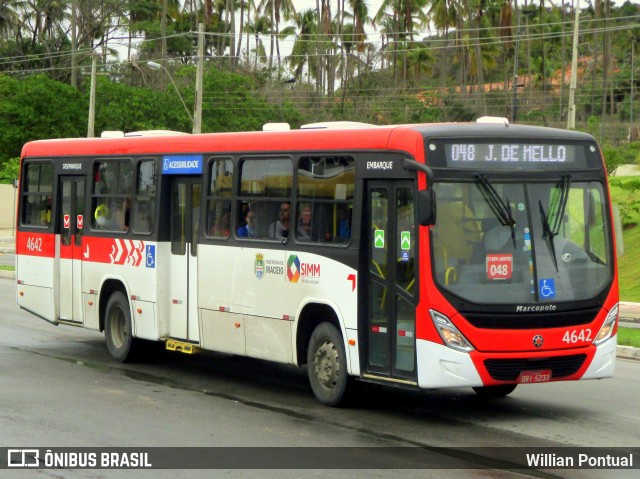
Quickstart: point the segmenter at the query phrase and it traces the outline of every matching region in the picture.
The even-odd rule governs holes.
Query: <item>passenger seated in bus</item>
[[[124,203],[122,202],[118,202],[115,208],[112,225],[115,231],[128,231],[129,227],[130,213],[130,202],[127,198]]]
[[[344,210],[339,210],[340,219],[338,223],[338,240],[341,242],[348,241],[351,236],[351,209],[345,214]]]
[[[101,202],[96,208],[94,212],[95,223],[94,226],[98,229],[107,229],[109,221],[111,217],[111,213],[105,202]]]
[[[268,234],[269,238],[277,239],[289,236],[288,235],[290,224],[290,216],[291,204],[288,202],[284,202],[280,204],[279,213],[279,219],[270,225]]]
[[[237,233],[237,237],[244,237],[255,238],[255,212],[253,209],[249,209],[246,214],[245,218],[246,224],[238,228]]]
[[[219,237],[225,237],[229,236],[230,232],[230,212],[225,210],[220,216],[219,221],[215,223],[211,226],[210,233],[212,236]]]
[[[44,206],[40,214],[40,226],[49,226],[51,219],[51,212],[52,198],[51,196],[47,196],[45,201]]]
[[[297,224],[296,234],[296,238],[300,240],[307,241],[312,240],[311,210],[310,205],[305,204],[301,206]]]

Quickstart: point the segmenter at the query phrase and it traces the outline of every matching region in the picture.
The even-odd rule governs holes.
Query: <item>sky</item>
[[[296,10],[304,10],[312,8],[315,9],[316,5],[316,0],[293,0]],[[371,16],[375,14],[378,10],[383,2],[383,0],[365,0],[366,3],[369,9],[369,15]],[[337,11],[337,0],[331,0],[331,8],[334,15]]]

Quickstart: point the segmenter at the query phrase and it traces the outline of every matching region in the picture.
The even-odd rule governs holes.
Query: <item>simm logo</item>
[[[287,262],[287,278],[289,282],[294,283],[302,282],[305,283],[317,283],[320,277],[321,265],[317,263],[308,263],[300,261],[300,258],[296,255],[290,255]]]

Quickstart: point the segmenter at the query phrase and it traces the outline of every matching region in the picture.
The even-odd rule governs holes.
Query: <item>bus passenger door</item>
[[[197,261],[197,246],[199,231],[201,192],[201,176],[193,177],[173,176],[171,187],[171,247],[169,291],[170,295],[170,322],[169,333],[171,338],[194,342],[199,342],[197,280],[198,276]]]
[[[366,240],[367,267],[364,282],[366,303],[362,309],[363,315],[360,320],[361,330],[361,344],[365,344],[365,376],[411,384],[415,383],[416,373],[415,333],[416,279],[417,274],[414,195],[415,190],[414,183],[407,181],[372,180],[368,182],[363,236]]]
[[[62,176],[59,180],[60,207],[58,211],[59,229],[60,233],[56,251],[56,258],[59,263],[58,299],[59,309],[59,319],[65,321],[82,322],[82,276],[83,244],[85,193],[86,178],[82,176]]]

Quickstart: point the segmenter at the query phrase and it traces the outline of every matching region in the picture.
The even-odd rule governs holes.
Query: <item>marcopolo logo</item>
[[[305,283],[318,283],[321,275],[321,265],[317,263],[308,263],[301,261],[297,255],[290,255],[287,262],[287,277],[289,282],[294,283],[302,282]]]

